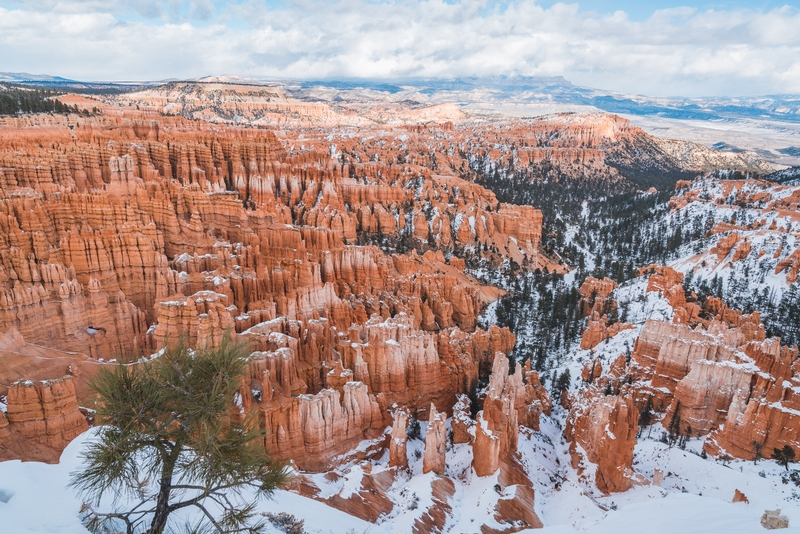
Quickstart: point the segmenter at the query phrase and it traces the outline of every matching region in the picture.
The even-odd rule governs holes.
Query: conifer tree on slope
[[[207,347],[192,352],[182,340],[159,357],[148,362],[103,369],[93,381],[92,386],[99,398],[97,416],[100,426],[97,437],[83,453],[84,463],[72,476],[71,484],[88,500],[84,505],[85,524],[92,532],[122,531],[128,534],[160,534],[170,530],[170,518],[174,512],[194,510],[195,523],[189,530],[219,532],[260,532],[264,526],[263,520],[255,521],[255,506],[259,498],[269,496],[286,477],[285,469],[265,453],[263,433],[249,416],[231,417],[239,387],[247,369],[246,350],[242,345],[225,342],[218,348]],[[188,515],[181,512],[181,522]]]

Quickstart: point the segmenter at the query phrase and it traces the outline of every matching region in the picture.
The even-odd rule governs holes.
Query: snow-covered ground
[[[657,534],[699,533],[751,533],[764,531],[758,522],[765,509],[781,509],[793,525],[800,525],[800,488],[783,476],[783,468],[771,461],[762,460],[756,466],[752,462],[732,461],[726,466],[712,459],[703,459],[697,453],[701,442],[690,442],[685,451],[650,439],[643,439],[636,448],[634,469],[650,479],[656,467],[665,473],[663,485],[638,487],[625,493],[605,496],[584,481],[570,468],[566,442],[562,439],[559,407],[552,417],[543,417],[541,432],[522,431],[519,443],[521,460],[535,486],[537,513],[545,525],[544,533],[584,532],[617,534],[639,532]],[[0,463],[0,532],[12,534],[73,534],[86,532],[79,519],[81,501],[67,485],[70,473],[80,465],[79,452],[93,434],[91,430],[72,442],[57,465],[12,461]],[[422,441],[414,440],[408,442],[412,476],[398,479],[388,493],[397,504],[392,514],[373,525],[314,500],[286,491],[277,491],[272,500],[262,501],[258,510],[265,512],[287,512],[305,521],[305,531],[313,534],[346,533],[385,534],[410,532],[414,521],[430,504],[430,485],[434,475],[421,475],[421,459],[416,458],[415,451],[421,451]],[[456,494],[451,500],[453,511],[445,530],[452,533],[479,532],[480,525],[492,522],[493,508],[499,495],[495,489],[497,476],[477,477],[471,469],[471,448],[467,445],[457,445],[448,451],[447,474],[456,483]],[[736,489],[746,495],[751,503],[730,503]],[[385,459],[375,466],[373,473],[384,468]],[[800,532],[800,528],[793,526],[784,532]],[[267,533],[280,532],[269,526]],[[653,437],[661,432],[655,427]]]
[[[70,443],[63,453],[59,464],[52,465],[35,462],[8,461],[0,463],[0,531],[4,534],[77,534],[89,532],[81,524],[79,513],[82,502],[73,489],[67,487],[70,476],[81,464],[80,453],[84,446],[94,436],[94,430],[90,429]],[[285,491],[277,491],[272,500],[262,501],[258,511],[265,512],[288,512],[305,521],[306,530],[310,533],[354,533],[371,532],[369,523],[329,507],[322,503]],[[272,534],[281,532],[268,525],[267,533]]]
[[[725,195],[725,184],[716,179],[704,179],[695,183],[693,189],[700,191],[705,201],[694,201],[667,216],[666,221],[669,229],[701,221],[712,220],[714,225],[734,219],[740,228],[735,231],[742,241],[750,241],[754,252],[733,263],[734,249],[724,258],[719,258],[710,249],[719,241],[732,232],[722,232],[685,245],[678,251],[678,258],[669,264],[685,274],[691,273],[695,285],[704,280],[709,281],[718,276],[725,291],[733,298],[750,295],[767,290],[773,301],[777,302],[788,287],[785,271],[776,275],[775,270],[779,262],[792,254],[799,245],[796,236],[786,230],[798,230],[798,224],[789,213],[764,208],[769,202],[763,201],[757,205],[736,206],[737,199],[734,194]],[[773,201],[793,193],[792,189],[778,186],[768,187],[754,186],[753,191],[768,193]],[[751,224],[756,221],[763,221],[758,228],[746,230],[740,227]],[[768,229],[774,223],[777,230]]]
[[[765,509],[781,509],[793,525],[800,526],[800,489],[784,475],[784,469],[772,461],[722,463],[699,455],[701,440],[692,440],[684,450],[658,442],[662,429],[658,424],[645,434],[635,449],[634,470],[651,480],[656,467],[666,475],[661,486],[645,485],[624,493],[605,496],[594,487],[590,470],[581,477],[570,466],[568,446],[562,434],[566,411],[557,406],[551,416],[542,416],[540,432],[522,429],[519,442],[519,458],[534,486],[536,496],[535,511],[546,526],[541,532],[557,534],[574,532],[611,533],[645,532],[654,534],[691,533],[748,533],[764,531],[758,522]],[[0,531],[17,534],[86,532],[79,519],[81,500],[68,485],[69,475],[80,466],[79,453],[95,431],[89,430],[67,446],[58,465],[12,461],[0,463]],[[288,512],[305,521],[305,531],[311,534],[346,533],[397,534],[410,532],[414,523],[432,503],[431,483],[436,476],[422,473],[422,440],[408,441],[409,473],[399,475],[386,495],[396,504],[393,511],[373,525],[309,498],[286,491],[277,491],[272,499],[260,502],[259,512]],[[468,444],[448,445],[446,474],[455,483],[456,493],[449,501],[453,509],[444,530],[451,533],[477,533],[482,524],[499,527],[492,519],[495,503],[507,489],[496,490],[497,476],[477,477],[471,467],[472,449]],[[644,294],[641,280],[618,289],[617,298],[629,302],[630,320],[639,324],[649,317],[667,319],[671,310],[653,294]],[[624,331],[592,351],[573,351],[568,365],[576,377],[582,361],[595,356],[606,362],[632,346],[637,330]],[[357,490],[363,471],[360,464],[354,463],[339,470],[342,477],[334,483],[319,475],[310,477],[321,489],[321,498],[338,492],[345,497]],[[388,469],[388,453],[371,467],[373,475]],[[750,504],[730,502],[737,489],[749,498]],[[421,433],[424,437],[427,423],[421,422]],[[267,533],[280,532],[269,525]],[[800,532],[795,526],[786,532]]]

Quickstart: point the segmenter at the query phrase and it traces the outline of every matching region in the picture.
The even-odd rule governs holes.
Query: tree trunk
[[[155,512],[151,525],[146,534],[163,534],[164,530],[166,526],[168,517],[171,512],[169,504],[174,468],[177,458],[171,454],[165,458],[164,464],[162,468],[162,474]]]

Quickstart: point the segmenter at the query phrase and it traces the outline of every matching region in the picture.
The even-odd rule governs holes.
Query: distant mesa
[[[45,74],[32,74],[21,72],[14,73],[10,72],[0,72],[0,81],[13,82],[54,82],[58,83],[69,82],[74,82],[76,81],[58,76],[53,76]]]

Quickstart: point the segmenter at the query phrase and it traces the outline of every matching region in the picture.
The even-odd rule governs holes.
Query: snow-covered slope
[[[656,467],[668,473],[662,486],[644,486],[619,495],[603,496],[595,489],[581,481],[569,466],[569,454],[561,433],[562,412],[557,411],[552,418],[543,418],[541,432],[523,432],[519,443],[521,460],[535,486],[537,513],[545,525],[545,529],[526,531],[553,534],[582,532],[618,534],[632,532],[659,534],[720,532],[742,534],[762,531],[758,521],[765,509],[780,508],[794,526],[800,523],[800,490],[792,483],[782,484],[782,468],[769,461],[753,462],[735,461],[726,466],[697,456],[698,443],[691,442],[685,452],[652,440],[645,440],[636,447],[636,471],[650,477]],[[80,450],[93,434],[89,431],[70,444],[58,465],[12,461],[0,463],[0,524],[3,532],[18,534],[78,534],[86,531],[79,519],[81,501],[67,485],[70,473],[78,467]],[[309,498],[285,491],[277,491],[272,500],[262,501],[258,509],[263,512],[287,512],[304,521],[305,531],[311,534],[349,533],[360,534],[407,533],[429,503],[432,474],[422,475],[420,461],[412,462],[412,477],[397,481],[389,493],[396,502],[405,504],[398,512],[373,525]],[[473,533],[485,522],[500,494],[495,489],[496,477],[476,477],[470,468],[471,450],[468,445],[458,445],[448,455],[447,473],[456,483],[456,493],[452,501],[453,511],[444,532]],[[748,496],[750,504],[730,502],[736,489]],[[267,533],[280,533],[269,525]]]

